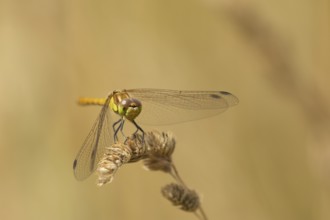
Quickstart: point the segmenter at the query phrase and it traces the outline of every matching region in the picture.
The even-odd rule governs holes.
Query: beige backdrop
[[[72,163],[75,156],[99,112],[99,107],[78,107],[76,101],[79,96],[104,97],[113,89],[147,87],[156,88],[230,91],[239,97],[240,104],[219,116],[203,120],[163,127],[144,127],[148,129],[170,130],[175,133],[178,142],[174,160],[183,178],[190,187],[198,191],[209,219],[243,220],[325,220],[330,218],[330,126],[329,120],[330,86],[330,42],[330,4],[328,0],[306,1],[270,1],[170,0],[164,1],[146,0],[108,1],[2,0],[0,4],[0,189],[0,219],[52,219],[56,220],[119,219],[196,219],[193,214],[185,213],[174,207],[160,195],[160,188],[173,180],[165,173],[144,171],[141,162],[125,166],[117,173],[114,182],[101,188],[96,188],[94,175],[84,182],[75,181],[72,170]]]

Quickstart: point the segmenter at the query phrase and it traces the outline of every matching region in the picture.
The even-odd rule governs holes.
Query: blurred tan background
[[[0,179],[0,219],[77,219],[81,220],[94,219],[196,219],[193,214],[185,213],[174,207],[160,195],[160,188],[173,180],[163,173],[144,171],[140,163],[124,166],[117,174],[113,183],[101,188],[96,188],[94,175],[84,182],[77,182],[73,177],[72,162],[100,110],[98,107],[78,107],[76,101],[79,96],[104,97],[113,89],[130,88],[158,88],[200,90],[226,90],[240,97],[240,104],[217,117],[165,127],[144,127],[147,129],[172,130],[178,141],[174,159],[183,179],[202,196],[204,210],[210,219],[285,220],[330,219],[330,128],[329,123],[330,83],[330,4],[328,0],[307,1],[215,0],[178,0],[157,1],[153,0],[109,1],[1,0],[0,5]]]

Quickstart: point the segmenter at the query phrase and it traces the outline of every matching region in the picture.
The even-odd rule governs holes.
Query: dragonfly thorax
[[[140,113],[142,108],[142,104],[141,103],[138,99],[132,98],[131,98],[127,92],[116,92],[118,93],[114,93],[112,99],[111,97],[110,105],[113,111],[119,115],[131,121],[133,121]]]

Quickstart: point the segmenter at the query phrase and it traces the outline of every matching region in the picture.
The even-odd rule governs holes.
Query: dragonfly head
[[[122,100],[121,100],[119,104],[118,105],[118,111],[119,115],[123,116],[127,119],[131,121],[135,119],[140,113],[142,109],[142,105],[140,101],[134,98],[127,98]]]

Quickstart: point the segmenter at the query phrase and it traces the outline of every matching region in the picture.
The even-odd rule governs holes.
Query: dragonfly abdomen
[[[78,103],[78,104],[83,105],[98,105],[103,106],[106,100],[107,99],[101,98],[79,98]]]

